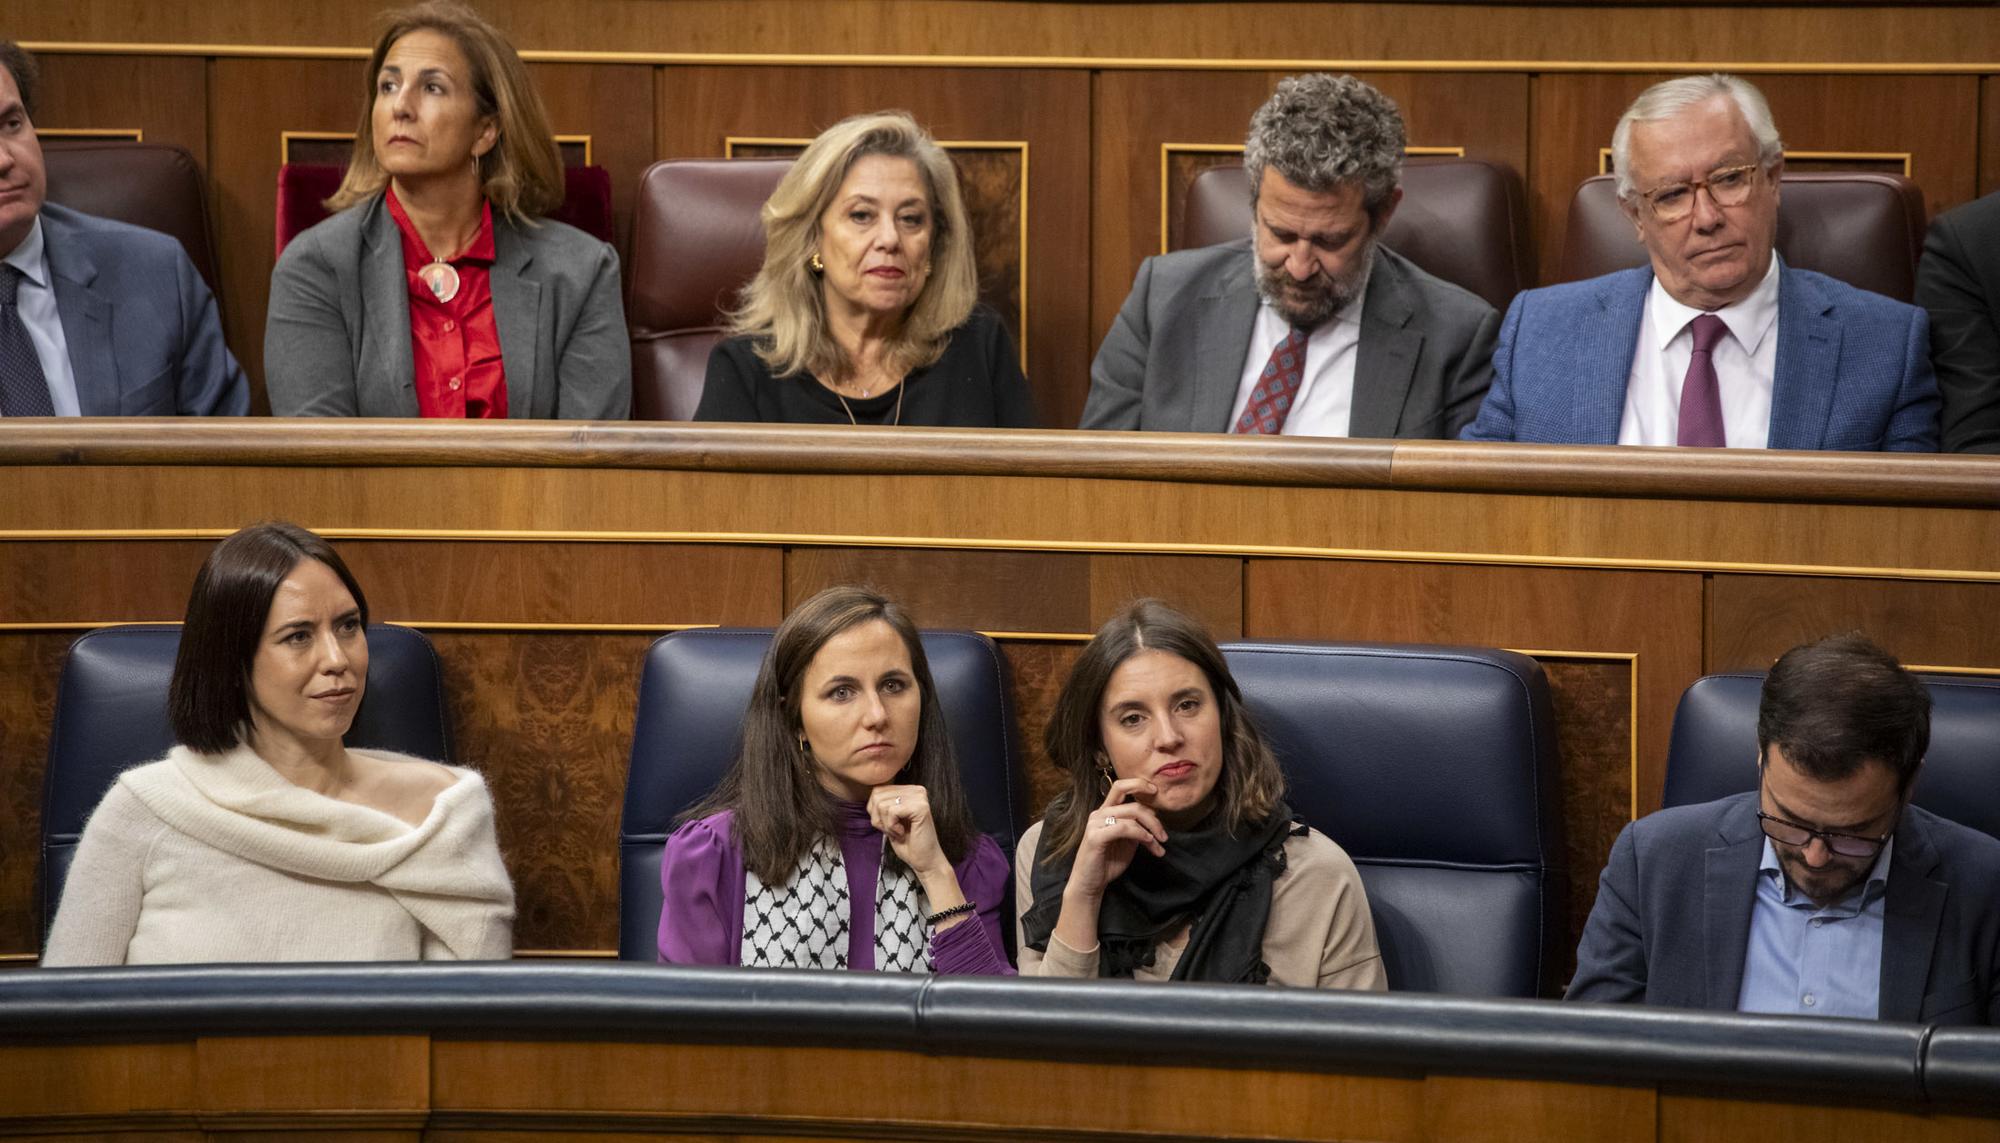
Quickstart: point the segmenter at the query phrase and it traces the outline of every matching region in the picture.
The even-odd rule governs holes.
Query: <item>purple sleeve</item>
[[[679,827],[666,842],[661,869],[663,905],[658,927],[658,959],[665,963],[732,966],[740,964],[744,874],[741,854],[733,839],[731,815],[726,811]]]
[[[977,907],[976,920],[959,924],[932,937],[931,956],[934,969],[938,974],[1014,976],[1015,970],[1006,959],[1000,925],[1003,894],[1010,875],[1007,860],[991,837],[980,834],[971,852],[955,869],[964,896]]]

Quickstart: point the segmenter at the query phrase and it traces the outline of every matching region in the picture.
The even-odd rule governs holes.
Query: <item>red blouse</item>
[[[492,300],[490,271],[495,255],[491,206],[483,203],[480,229],[472,244],[449,263],[459,275],[460,287],[450,301],[441,301],[419,276],[419,269],[431,261],[430,255],[391,187],[386,193],[387,206],[400,231],[409,293],[416,394],[422,417],[477,418],[505,418],[509,415],[504,370]]]

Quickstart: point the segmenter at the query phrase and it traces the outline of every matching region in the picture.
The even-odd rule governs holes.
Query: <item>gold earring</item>
[[[808,263],[810,270],[816,275],[824,273],[825,266],[818,252],[814,252],[810,257]]]

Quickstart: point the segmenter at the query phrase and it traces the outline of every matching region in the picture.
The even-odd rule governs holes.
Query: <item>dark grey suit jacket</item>
[[[1567,999],[1631,1002],[1715,1010],[1735,1010],[1742,982],[1763,835],[1756,819],[1757,795],[1751,792],[1703,804],[1666,809],[1627,826],[1616,841],[1579,946],[1577,969]],[[1878,1015],[1885,1020],[1963,1024],[2000,1024],[2000,841],[1910,806],[1898,827],[1886,891]]]
[[[168,235],[45,203],[40,212],[51,282],[77,388],[81,415],[245,415],[249,410],[249,388],[240,367],[226,347],[215,298],[178,242]]]
[[[299,235],[286,247],[273,273],[265,343],[266,384],[274,416],[419,417],[415,387],[407,282],[397,225],[380,195],[334,215]],[[494,212],[495,261],[490,278],[511,419],[624,419],[630,416],[631,366],[616,253],[609,245],[567,225],[544,219],[535,227],[516,227]]]
[[[1929,311],[1931,356],[1942,398],[1942,450],[1952,452],[2000,453],[2000,193],[1995,193],[1938,216],[1931,224],[1918,270],[1915,302]]]
[[[1226,432],[1259,307],[1250,241],[1245,240],[1148,258],[1139,269],[1134,286],[1095,359],[1081,428]],[[1474,418],[1491,380],[1491,358],[1501,315],[1476,295],[1430,275],[1378,243],[1363,306],[1349,436],[1449,439]]]

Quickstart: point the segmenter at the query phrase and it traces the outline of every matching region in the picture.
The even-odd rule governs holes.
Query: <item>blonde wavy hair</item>
[[[370,57],[364,77],[365,92],[352,155],[339,189],[324,202],[328,210],[341,211],[381,192],[389,180],[374,151],[372,124],[377,79],[390,48],[404,36],[419,30],[431,30],[449,37],[458,45],[470,69],[469,81],[481,116],[494,118],[498,126],[497,145],[477,159],[484,199],[517,224],[526,224],[559,206],[566,195],[562,162],[546,112],[523,64],[509,40],[470,7],[445,0],[436,0],[393,12]]]
[[[807,265],[820,241],[820,222],[854,163],[872,155],[909,158],[922,174],[930,202],[933,229],[930,256],[933,271],[887,350],[887,363],[899,375],[937,362],[952,331],[965,322],[978,298],[978,280],[970,227],[952,160],[907,112],[892,111],[851,116],[823,132],[806,148],[763,207],[761,217],[766,237],[765,257],[757,275],[742,290],[738,307],[729,314],[731,333],[755,338],[757,356],[779,377],[807,372],[826,380],[846,375],[853,365],[830,331],[820,282]]]

